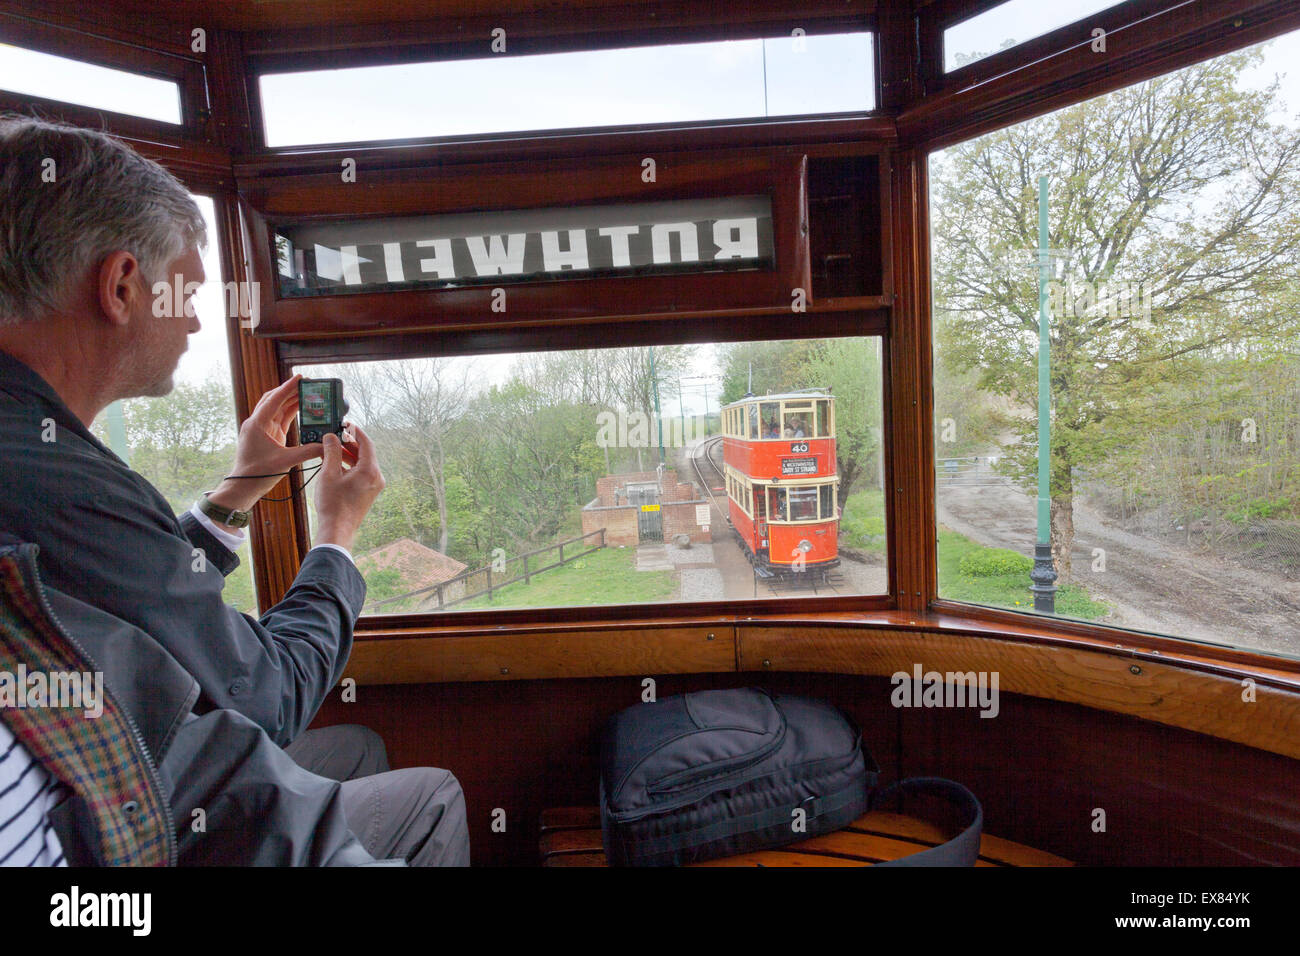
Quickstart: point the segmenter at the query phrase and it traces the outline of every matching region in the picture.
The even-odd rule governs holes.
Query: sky
[[[479,60],[282,75],[263,79],[271,144],[316,142],[322,129],[346,128],[349,139],[436,135],[855,110],[872,106],[869,39],[852,34],[588,52],[574,55],[511,56],[497,53]],[[180,120],[176,85],[0,44],[0,88],[105,108],[125,109],[168,122]],[[946,56],[990,52],[1089,15],[1110,5],[1102,0],[1014,0],[948,30]],[[204,265],[209,280],[194,298],[202,330],[192,337],[176,380],[194,383],[210,375],[230,377],[212,203],[199,196],[210,230]],[[1242,78],[1246,86],[1261,88],[1279,76],[1284,107],[1274,119],[1295,124],[1300,106],[1299,31],[1267,43],[1265,61]],[[485,356],[474,360],[478,380],[501,382],[507,377],[510,356]],[[701,347],[692,374],[717,378],[717,359],[712,347]],[[686,392],[686,415],[704,411],[704,387],[698,383]],[[719,385],[710,391],[710,407],[716,410]]]

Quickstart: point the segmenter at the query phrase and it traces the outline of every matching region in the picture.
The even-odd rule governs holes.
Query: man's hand
[[[285,383],[265,393],[239,430],[235,463],[229,475],[273,475],[266,478],[237,478],[224,480],[208,497],[212,502],[223,507],[246,511],[271,490],[294,465],[322,456],[322,445],[318,443],[296,446],[285,446],[288,429],[298,413],[298,382],[302,375],[296,374]]]
[[[350,468],[344,469],[345,447],[334,434],[326,434],[323,443],[323,464],[317,476],[315,497],[318,527],[314,544],[334,543],[350,550],[357,530],[377,497],[386,485],[379,468],[374,446],[359,426],[351,425],[357,448],[356,462]]]

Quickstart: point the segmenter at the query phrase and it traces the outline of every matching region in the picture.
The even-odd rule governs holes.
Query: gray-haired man
[[[105,134],[23,118],[0,118],[0,528],[40,547],[41,574],[53,587],[130,622],[157,640],[201,685],[198,713],[229,708],[252,720],[310,771],[341,778],[367,774],[342,784],[348,824],[375,858],[402,857],[415,865],[468,865],[468,839],[463,796],[456,778],[444,770],[425,768],[389,771],[379,738],[360,727],[304,732],[345,666],[366,587],[348,551],[358,527],[383,485],[373,446],[355,425],[355,465],[344,467],[344,448],[332,434],[323,445],[285,447],[285,433],[296,412],[296,379],[266,393],[240,429],[232,475],[274,475],[310,458],[323,458],[315,490],[318,520],[316,541],[284,599],[257,621],[221,601],[224,579],[239,563],[233,552],[242,533],[211,516],[248,509],[277,482],[276,478],[228,479],[207,495],[209,504],[175,518],[161,494],[93,437],[88,426],[107,405],[119,398],[166,395],[189,335],[200,329],[191,309],[155,309],[154,282],[202,283],[205,228],[199,209],[182,185],[162,168]]]

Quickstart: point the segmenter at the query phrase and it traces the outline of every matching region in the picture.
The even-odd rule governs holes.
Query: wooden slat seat
[[[690,865],[697,866],[866,866],[914,853],[943,842],[946,837],[938,826],[917,817],[877,810],[862,816],[845,829],[815,837],[779,849],[758,851]],[[603,851],[598,807],[567,807],[545,810],[542,815],[540,845],[543,866],[600,867],[608,865]],[[977,866],[1073,866],[1068,859],[984,833]]]

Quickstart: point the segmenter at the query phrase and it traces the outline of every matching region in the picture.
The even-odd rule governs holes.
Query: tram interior
[[[369,590],[347,668],[312,725],[363,724],[383,737],[392,767],[448,767],[464,787],[474,866],[599,865],[599,737],[612,714],[655,696],[754,686],[829,700],[854,718],[885,779],[937,775],[965,783],[984,805],[985,865],[1296,865],[1300,858],[1300,332],[1300,85],[1286,73],[1300,47],[1300,7],[1261,0],[1036,4],[993,0],[773,0],[717,7],[680,2],[289,2],[0,0],[0,108],[105,129],[172,171],[200,201],[211,227],[200,319],[171,398],[127,399],[95,428],[181,510],[212,476],[260,395],[295,374],[342,379],[353,417],[374,435],[387,483],[354,548]],[[256,617],[286,592],[320,525],[298,472],[259,503],[226,599]],[[994,678],[997,707],[912,705],[897,689],[924,674]],[[165,85],[162,108],[125,87],[103,103],[87,65]],[[173,427],[183,398],[217,439]],[[23,54],[74,64],[35,72]]]

